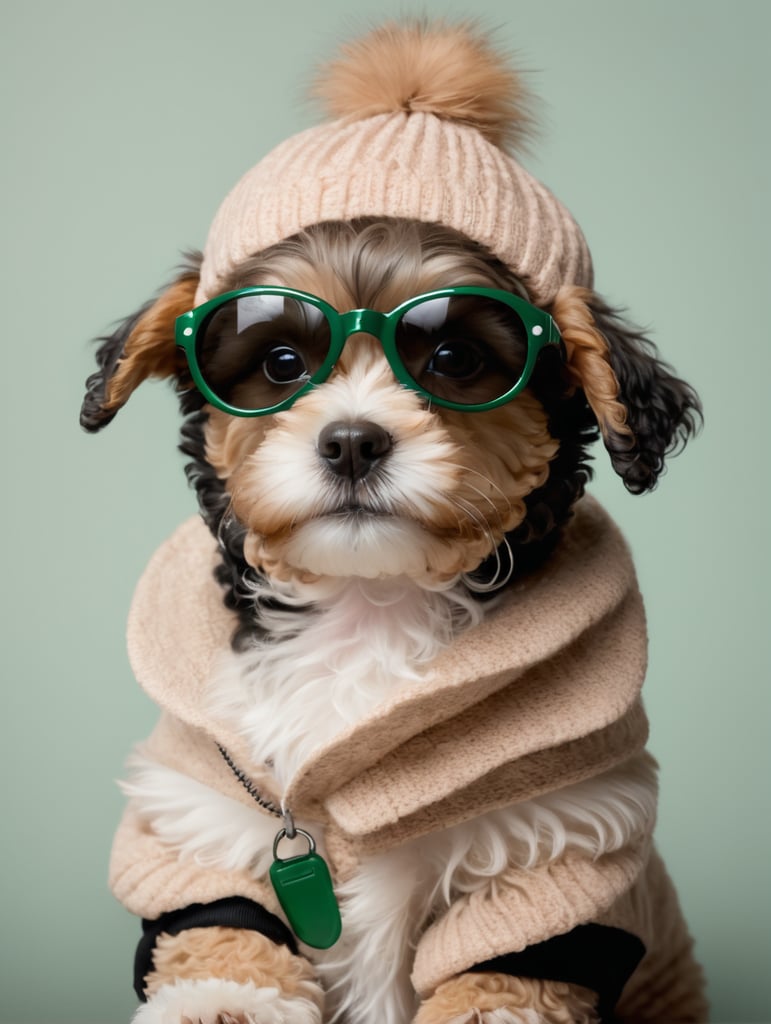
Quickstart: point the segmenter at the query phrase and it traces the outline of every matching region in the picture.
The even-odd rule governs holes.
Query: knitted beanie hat
[[[334,119],[287,139],[244,175],[222,204],[213,221],[205,248],[197,304],[221,292],[224,279],[246,258],[314,223],[368,216],[409,218],[454,228],[488,249],[522,280],[533,303],[547,305],[562,284],[592,285],[591,259],[581,231],[566,208],[506,150],[521,141],[531,126],[525,91],[518,75],[471,25],[389,24],[343,48],[340,58],[321,72],[315,89]]]

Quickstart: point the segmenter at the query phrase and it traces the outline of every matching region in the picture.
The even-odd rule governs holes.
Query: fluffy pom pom
[[[332,117],[351,117],[359,119],[390,112],[425,112],[476,127],[492,144],[509,148],[522,147],[533,130],[532,99],[518,72],[511,67],[506,57],[495,49],[489,37],[472,22],[456,24],[419,22],[387,23],[365,36],[342,46],[340,57],[321,68],[312,91]]]

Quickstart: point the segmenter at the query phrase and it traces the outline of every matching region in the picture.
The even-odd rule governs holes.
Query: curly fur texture
[[[611,366],[619,382],[619,390],[627,410],[627,423],[635,441],[630,447],[623,437],[609,437],[607,444],[613,466],[631,493],[640,494],[654,487],[664,470],[666,458],[679,452],[700,427],[702,419],[701,404],[693,388],[677,376],[668,364],[660,360],[656,347],[639,329],[630,328],[617,312],[594,295],[588,303],[595,322],[607,341]]]
[[[216,978],[209,978],[204,980],[182,981],[162,986],[150,1000],[139,1008],[133,1018],[132,1024],[220,1024],[321,1024],[321,1014],[315,1002],[300,998],[282,996],[276,987],[259,988],[250,982],[243,984]]]
[[[146,303],[134,314],[124,320],[113,334],[99,339],[102,343],[97,353],[98,370],[86,380],[87,392],[81,412],[80,424],[90,432],[96,432],[111,421],[139,384],[149,377],[167,378],[175,377],[178,391],[190,390],[192,384],[183,356],[169,341],[169,327],[173,328],[176,317],[192,307],[197,286],[200,255],[193,252],[187,256],[175,282],[156,299]]]
[[[565,983],[514,977],[492,973],[462,974],[438,987],[434,995],[421,1006],[413,1024],[597,1024],[599,1019],[595,1011],[596,997],[586,989]]]
[[[678,452],[701,424],[701,406],[695,391],[659,359],[656,347],[640,330],[628,326],[617,312],[588,290],[575,287],[563,287],[555,298],[552,312],[560,326],[567,351],[570,374],[582,388],[595,415],[615,469],[631,493],[639,494],[654,487],[664,468],[665,457]]]
[[[153,954],[153,972],[146,977],[145,991],[150,999],[165,985],[173,985],[178,978],[193,981],[220,978],[243,985],[251,984],[260,989],[278,988],[282,996],[307,1001],[323,1009],[323,993],[307,960],[292,954],[284,945],[278,945],[258,932],[216,927],[188,929],[176,935],[162,934],[157,941]]]

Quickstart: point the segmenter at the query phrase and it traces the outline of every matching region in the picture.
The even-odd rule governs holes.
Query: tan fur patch
[[[149,377],[163,378],[172,376],[185,366],[185,357],[175,346],[174,327],[176,317],[192,309],[198,282],[198,271],[189,271],[178,278],[156,301],[139,320],[126,341],[124,352],[115,372],[107,384],[104,409],[120,408],[139,384]]]
[[[583,390],[590,406],[596,417],[603,436],[607,436],[609,431],[631,437],[631,431],[626,422],[626,409],[619,400],[620,386],[611,366],[607,342],[595,325],[589,304],[593,294],[590,290],[574,286],[564,286],[559,290],[550,311],[560,330],[567,354],[568,371],[573,379]]]
[[[595,1011],[596,996],[587,989],[566,983],[515,977],[494,973],[465,973],[439,986],[435,993],[422,1004],[413,1024],[447,1024],[451,1021],[461,1024],[471,1024],[482,1020],[481,1014],[503,1008],[511,1012],[509,1019],[529,1024],[534,1017],[526,1011],[537,1011],[541,1024],[595,1024],[599,1019]],[[521,1017],[515,1011],[523,1011]]]
[[[304,958],[293,955],[286,946],[276,944],[261,934],[250,930],[214,927],[188,929],[174,936],[163,933],[157,940],[153,956],[154,970],[146,979],[145,991],[149,997],[165,984],[173,984],[177,979],[196,980],[219,978],[242,984],[251,982],[257,987],[277,987],[284,996],[306,998],[321,1007],[324,994],[315,979],[312,966]]]
[[[542,406],[532,394],[526,391],[510,403],[485,413],[467,414],[449,411],[441,414],[447,432],[459,449],[458,462],[461,469],[457,500],[477,510],[492,531],[497,544],[504,533],[516,527],[525,516],[524,498],[547,480],[549,463],[557,453],[558,445],[548,430],[548,421]]]

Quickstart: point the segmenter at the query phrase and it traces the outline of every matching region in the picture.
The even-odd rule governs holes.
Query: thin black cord
[[[218,744],[218,749],[224,760],[238,780],[246,790],[251,797],[262,807],[279,818],[284,819],[284,813],[271,802],[263,798],[250,779],[238,767],[224,748]]]

